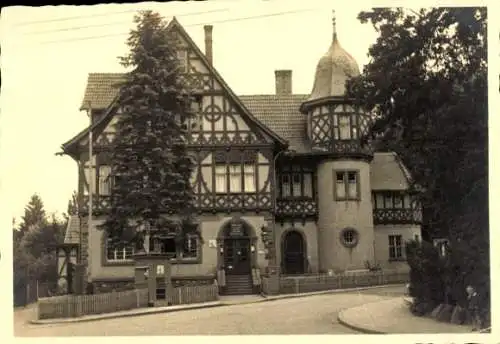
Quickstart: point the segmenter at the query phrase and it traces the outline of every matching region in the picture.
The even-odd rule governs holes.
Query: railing
[[[311,199],[277,199],[277,209],[276,216],[280,218],[289,217],[297,217],[301,218],[306,217],[312,217],[317,216],[318,213],[316,200]]]
[[[244,209],[247,210],[264,210],[272,208],[271,197],[269,193],[239,193],[219,194],[208,193],[204,194],[195,194],[195,206],[198,211],[212,211],[216,210],[220,211]],[[104,214],[110,211],[110,196],[94,194],[92,208],[94,215]],[[89,195],[84,195],[82,201],[81,214],[87,214],[89,209]]]
[[[294,294],[310,292],[361,287],[373,286],[391,284],[401,284],[409,282],[409,273],[405,272],[368,272],[364,273],[346,273],[339,275],[335,275],[321,274],[309,276],[280,277],[280,294]],[[269,281],[268,277],[263,277],[262,284],[263,293],[267,293]]]
[[[92,210],[94,215],[98,215],[101,214],[106,213],[109,211],[110,207],[110,203],[111,199],[110,196],[104,195],[98,195],[94,194],[93,197]],[[82,201],[81,213],[83,214],[87,214],[89,209],[89,197],[88,195],[84,195]]]
[[[374,224],[417,224],[421,223],[422,219],[421,211],[416,209],[373,209],[373,216]]]

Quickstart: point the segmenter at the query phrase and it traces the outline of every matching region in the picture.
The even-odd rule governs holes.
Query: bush
[[[406,248],[407,260],[410,267],[410,283],[409,294],[416,299],[417,303],[429,304],[434,307],[444,302],[445,288],[444,281],[442,277],[444,270],[444,263],[437,250],[433,245],[427,242],[414,240],[407,243]]]

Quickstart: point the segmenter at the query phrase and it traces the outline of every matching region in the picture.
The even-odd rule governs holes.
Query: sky
[[[236,1],[211,1],[207,2],[189,2],[114,4],[79,6],[12,7],[3,9],[0,26],[2,54],[1,130],[0,134],[1,192],[6,201],[2,204],[1,215],[19,219],[32,194],[39,193],[47,211],[60,214],[65,211],[73,190],[77,190],[77,165],[69,156],[55,156],[61,145],[87,126],[88,120],[85,113],[79,111],[85,88],[87,75],[92,72],[123,72],[117,57],[127,53],[126,39],[133,24],[133,17],[138,9],[150,9],[158,12],[167,19],[175,16],[200,48],[204,51],[204,25],[213,24],[213,46],[214,66],[236,94],[271,94],[275,92],[274,69],[293,69],[293,92],[307,94],[311,92],[317,61],[329,48],[332,35],[332,10],[335,9],[338,36],[342,46],[357,60],[361,67],[368,61],[367,52],[377,35],[369,24],[360,24],[356,15],[367,7],[337,6],[331,3],[287,1],[285,7],[283,1],[244,2]]]

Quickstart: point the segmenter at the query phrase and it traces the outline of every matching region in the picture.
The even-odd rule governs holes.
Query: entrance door
[[[305,244],[302,236],[299,232],[295,231],[290,231],[285,235],[283,245],[283,258],[284,274],[304,274],[305,270]]]
[[[250,273],[251,262],[250,251],[250,240],[246,238],[239,239],[224,239],[224,262],[225,270],[226,274],[231,274],[235,275],[242,274],[246,274]]]

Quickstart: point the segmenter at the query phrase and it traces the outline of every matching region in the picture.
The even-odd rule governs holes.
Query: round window
[[[341,241],[344,246],[350,248],[354,247],[357,245],[359,238],[358,232],[355,229],[351,228],[345,228],[345,229],[341,231],[340,238]]]

